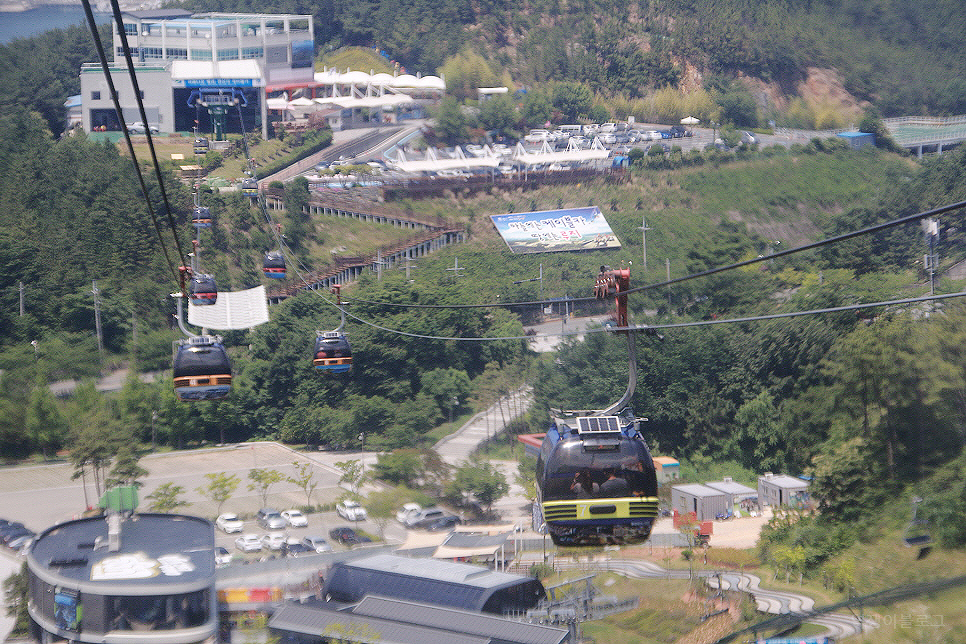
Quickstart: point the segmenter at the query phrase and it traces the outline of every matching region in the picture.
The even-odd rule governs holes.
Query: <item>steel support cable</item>
[[[110,0],[116,27],[121,40],[124,56],[139,112],[144,127],[152,162],[166,212],[169,226],[172,232],[182,265],[186,265],[186,254],[182,248],[172,210],[163,179],[152,136],[136,74],[118,0]],[[123,114],[119,111],[118,115],[125,132],[125,137],[129,139],[130,135],[124,122]],[[132,161],[137,162],[132,151]]]
[[[893,306],[963,297],[966,297],[966,291],[954,293],[849,305],[746,317],[675,323],[619,327],[603,327],[555,333],[545,333],[538,337],[564,337],[603,332],[627,332],[707,326],[720,324],[743,323],[830,313],[843,312],[886,306]],[[412,333],[382,326],[347,312],[349,317],[364,325],[380,330],[403,336],[423,339],[461,341],[493,341],[531,339],[535,337],[531,335],[491,337],[436,336]]]
[[[161,246],[163,253],[176,282],[180,284],[180,273],[172,261],[163,236],[160,224],[150,199],[148,189],[142,172],[135,155],[130,135],[124,119],[118,96],[113,80],[110,69],[89,0],[82,0],[84,9],[109,90],[119,120],[123,131],[126,144],[134,166],[145,202]],[[177,234],[175,238],[177,243]]]
[[[873,233],[966,207],[966,201],[961,201],[847,233],[771,254],[691,274],[681,277],[629,289],[624,293],[629,294],[664,287],[730,270],[740,268],[786,256],[819,248],[826,245],[848,240],[863,235]],[[346,298],[346,301],[403,308],[451,309],[468,308],[507,308],[515,306],[528,306],[558,303],[562,300],[545,300],[518,302],[471,304],[447,305],[395,303],[368,300],[360,298]],[[583,298],[570,298],[564,301],[571,302],[596,301],[593,296]]]
[[[260,189],[257,196],[259,208],[269,227],[271,233],[284,257],[292,259],[293,268],[305,284],[309,284],[295,267],[302,264],[289,247],[285,244],[284,237],[280,231],[280,225],[276,223],[269,212],[263,196]],[[250,155],[247,139],[247,132],[245,128],[243,115],[240,104],[236,104],[242,135],[242,143],[246,159],[246,164],[253,179],[257,182],[257,174],[253,159]],[[302,269],[309,270],[303,264]]]

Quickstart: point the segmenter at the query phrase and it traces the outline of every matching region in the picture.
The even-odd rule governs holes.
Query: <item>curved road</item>
[[[760,578],[753,574],[736,572],[695,571],[694,575],[704,577],[708,585],[713,588],[718,588],[719,578],[723,590],[736,590],[748,593],[755,599],[758,611],[770,614],[807,613],[814,609],[814,600],[809,597],[790,592],[765,589],[760,587]],[[853,615],[829,613],[810,617],[805,621],[823,626],[827,629],[826,637],[844,638],[879,626],[868,618],[861,623]],[[607,564],[608,569],[633,578],[664,578],[687,579],[690,574],[688,570],[668,570],[652,562],[631,560],[612,560]]]

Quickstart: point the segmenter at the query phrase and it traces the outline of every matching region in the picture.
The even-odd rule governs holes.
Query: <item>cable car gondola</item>
[[[199,305],[212,305],[216,303],[218,294],[216,281],[213,276],[206,274],[199,274],[197,273],[192,275],[189,287],[189,297],[192,304]]]
[[[313,365],[317,369],[334,373],[344,373],[350,370],[352,362],[351,347],[346,336],[338,331],[330,331],[317,335],[314,352]]]
[[[204,155],[208,152],[209,148],[209,143],[207,138],[202,137],[194,138],[193,151],[195,155]]]
[[[198,206],[193,207],[192,220],[192,225],[196,228],[210,228],[213,224],[213,219],[209,207]]]
[[[286,276],[286,263],[284,255],[281,250],[267,251],[264,256],[263,267],[263,271],[266,277],[277,279],[284,279]]]
[[[220,338],[205,335],[192,337],[178,343],[173,363],[173,376],[175,393],[179,400],[188,401],[223,399],[228,396],[231,388],[231,364]]]
[[[619,416],[574,416],[554,419],[543,441],[536,469],[539,511],[553,542],[559,546],[619,544],[640,544],[647,540],[658,512],[656,471],[647,446],[633,421],[623,424]]]
[[[245,178],[241,184],[241,190],[244,195],[250,197],[257,197],[259,192],[258,183],[254,178]]]

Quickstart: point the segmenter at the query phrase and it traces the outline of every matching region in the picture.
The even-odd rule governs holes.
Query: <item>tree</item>
[[[284,481],[285,479],[281,472],[273,469],[258,468],[254,468],[249,471],[248,476],[250,482],[248,486],[248,490],[255,491],[260,495],[263,507],[267,505],[269,491],[272,485]]]
[[[241,482],[237,476],[223,473],[206,473],[205,476],[208,480],[207,485],[195,489],[198,493],[212,501],[217,505],[217,510],[216,514],[221,514],[223,504],[234,494]]]
[[[28,610],[29,586],[29,576],[27,572],[27,565],[25,561],[21,566],[19,572],[12,574],[3,581],[4,598],[6,607],[6,616],[15,618],[14,626],[11,635],[21,635],[25,637],[29,637],[32,622]]]
[[[457,469],[452,486],[453,492],[459,494],[461,499],[467,495],[472,495],[485,506],[487,515],[491,514],[493,503],[504,496],[509,492],[509,485],[503,473],[488,461],[478,460],[465,464]]]
[[[519,120],[514,99],[508,93],[487,98],[481,105],[479,118],[480,126],[487,130],[502,132],[511,128]]]
[[[125,444],[120,447],[113,461],[113,465],[105,482],[107,487],[127,486],[142,487],[143,483],[139,479],[148,475],[149,471],[139,465],[137,456],[130,444]]]
[[[385,540],[384,531],[385,527],[395,516],[395,512],[399,505],[399,495],[398,490],[392,489],[386,489],[369,494],[366,500],[367,513],[370,519],[376,523],[379,530],[381,540]]]
[[[48,450],[60,445],[67,433],[68,423],[57,407],[52,393],[44,380],[39,378],[30,394],[26,418],[26,430],[36,448],[41,449],[45,462],[48,458]]]
[[[589,88],[582,83],[568,82],[563,82],[554,85],[552,93],[552,106],[561,113],[564,121],[570,123],[575,122],[581,117],[586,117],[589,113],[594,100]]]
[[[412,486],[423,473],[423,460],[418,449],[409,449],[397,449],[389,453],[383,453],[378,455],[374,470],[376,478],[395,484]]]
[[[459,102],[455,97],[447,96],[442,102],[437,112],[435,129],[439,137],[444,140],[447,144],[452,145],[466,138],[467,121]]]
[[[171,513],[181,507],[189,505],[189,503],[179,497],[185,492],[184,487],[170,482],[166,482],[157,488],[145,498],[151,501],[148,508],[151,512],[166,513]]]
[[[341,484],[345,483],[349,486],[350,496],[355,500],[359,500],[361,487],[367,483],[369,479],[369,475],[365,470],[364,464],[361,460],[356,459],[352,460],[336,462],[334,466],[342,472],[339,482]]]
[[[311,497],[318,484],[314,476],[314,468],[310,463],[306,462],[300,463],[294,460],[293,465],[296,469],[296,476],[290,476],[286,478],[287,481],[300,488],[306,495],[306,504],[311,506]]]
[[[530,125],[542,125],[550,120],[553,108],[551,104],[550,97],[542,91],[530,89],[524,97],[522,112],[523,120]]]

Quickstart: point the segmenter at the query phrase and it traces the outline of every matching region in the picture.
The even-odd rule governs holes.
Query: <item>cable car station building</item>
[[[241,112],[245,131],[261,129],[263,137],[268,138],[268,121],[265,94],[267,87],[313,82],[314,29],[312,15],[206,13],[196,14],[180,9],[123,12],[123,26],[131,51],[148,121],[143,125],[167,133],[193,130],[196,122],[201,132],[243,131],[237,115]],[[120,130],[107,82],[100,63],[85,63],[81,70],[82,125],[85,131]],[[126,124],[142,121],[127,68],[118,24],[113,23],[113,63],[110,67]]]
[[[53,526],[38,536],[27,554],[28,609],[34,628],[34,640],[43,644],[62,642],[101,644],[192,644],[216,641],[218,633],[218,613],[214,556],[214,536],[212,524],[203,518],[171,514],[115,514],[71,521]]]

